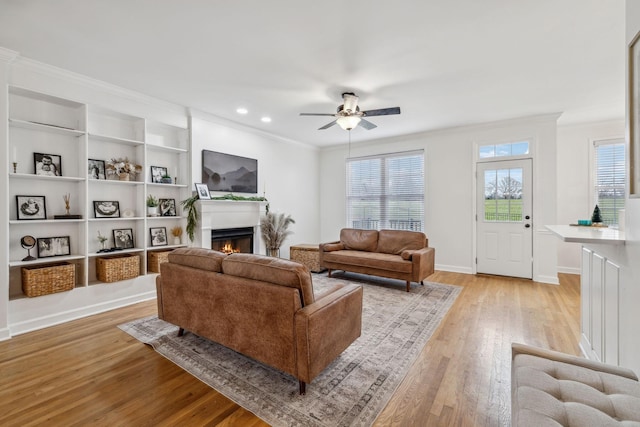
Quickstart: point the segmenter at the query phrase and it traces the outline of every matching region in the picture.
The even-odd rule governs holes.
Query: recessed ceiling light
[[[248,110],[245,108],[241,107],[236,110],[236,112],[239,114],[243,114],[243,115],[248,113]]]
[[[261,121],[265,123],[269,123],[271,122],[271,118],[266,116],[261,118]]]

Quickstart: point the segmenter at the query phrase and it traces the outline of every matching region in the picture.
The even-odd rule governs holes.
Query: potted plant
[[[146,202],[147,208],[147,215],[150,216],[158,216],[158,210],[159,202],[157,198],[152,195],[148,195]]]
[[[170,184],[172,183],[172,179],[170,175],[166,174],[161,177],[161,183],[165,183]]]
[[[292,232],[288,227],[295,222],[290,215],[286,215],[283,213],[273,213],[268,211],[261,219],[260,222],[261,235],[265,243],[267,255],[277,257],[281,246],[284,241]]]

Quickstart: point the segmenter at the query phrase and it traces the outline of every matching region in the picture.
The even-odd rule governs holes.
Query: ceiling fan
[[[346,92],[342,94],[344,103],[337,108],[337,113],[333,114],[329,113],[300,113],[301,116],[332,116],[337,118],[335,120],[319,128],[319,130],[325,130],[337,124],[344,130],[350,130],[354,128],[359,124],[366,129],[369,130],[376,128],[378,126],[363,118],[365,117],[400,114],[400,107],[385,108],[373,110],[361,111],[358,105],[358,98],[354,93]]]

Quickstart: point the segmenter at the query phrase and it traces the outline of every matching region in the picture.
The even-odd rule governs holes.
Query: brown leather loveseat
[[[428,246],[428,239],[424,233],[404,230],[366,230],[345,228],[340,231],[340,240],[319,245],[319,258],[320,266],[328,269],[329,278],[333,270],[341,270],[402,280],[406,280],[406,291],[410,292],[410,282],[422,282],[425,278],[434,273],[435,249]]]
[[[299,380],[301,394],[305,393],[305,384],[310,382],[361,334],[362,302],[362,287],[354,284],[337,285],[315,297],[311,277],[307,267],[292,261],[258,255],[237,253],[228,255],[208,249],[192,248],[179,248],[168,254],[168,262],[160,264],[161,274],[156,278],[158,317],[180,327],[179,336],[186,330],[220,344],[293,376]]]

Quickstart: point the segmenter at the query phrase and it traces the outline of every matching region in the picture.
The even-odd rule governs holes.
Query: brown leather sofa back
[[[309,271],[301,264],[288,260],[272,257],[257,257],[251,254],[235,253],[226,256],[222,262],[222,273],[234,276],[267,282],[283,286],[295,288],[300,291],[303,306],[314,303],[314,296],[311,275]]]
[[[420,232],[397,230],[380,230],[378,233],[378,237],[377,252],[399,255],[404,251],[421,249],[429,245],[425,234]]]
[[[378,244],[378,230],[366,230],[345,228],[340,231],[340,242],[344,244],[344,248],[348,250],[355,250],[371,252],[376,252]]]
[[[168,255],[168,261],[178,264],[207,271],[218,272],[222,272],[222,260],[227,256],[223,253],[203,248],[177,248]]]

